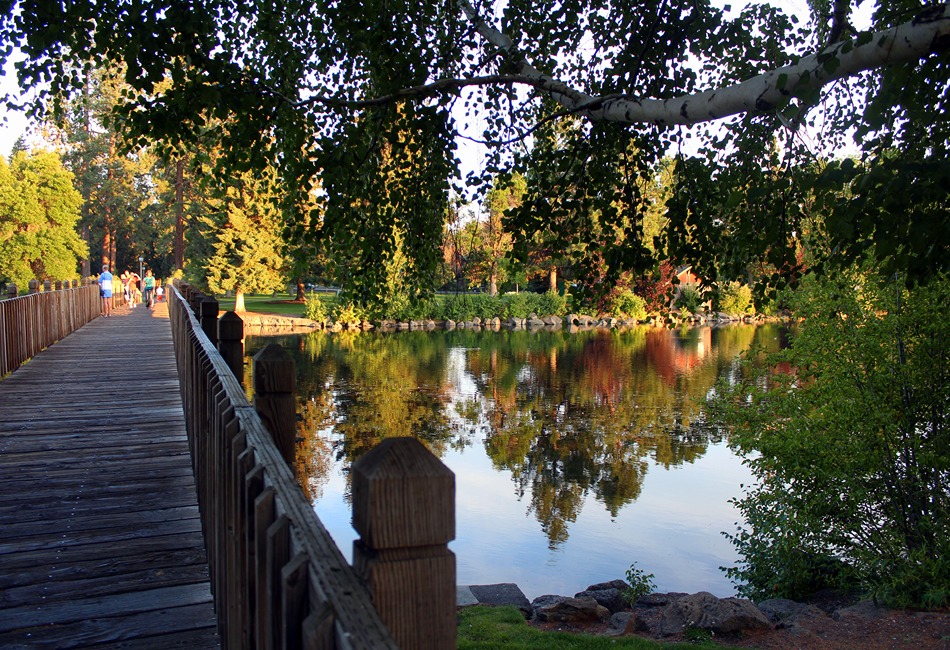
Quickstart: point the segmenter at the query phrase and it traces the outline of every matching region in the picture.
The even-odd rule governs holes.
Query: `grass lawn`
[[[275,314],[296,317],[304,317],[305,304],[292,302],[293,297],[283,292],[278,292],[276,296],[268,294],[245,294],[245,307],[248,312]],[[233,309],[235,299],[218,296],[219,309],[222,313]],[[336,300],[335,294],[320,294],[321,299],[330,307]]]
[[[611,637],[538,630],[528,625],[520,611],[514,607],[492,607],[475,606],[462,609],[459,613],[458,634],[458,650],[492,650],[499,649],[530,650],[596,650],[607,649],[648,650],[680,650],[702,648],[712,649],[721,647],[711,643],[662,643],[637,637]]]

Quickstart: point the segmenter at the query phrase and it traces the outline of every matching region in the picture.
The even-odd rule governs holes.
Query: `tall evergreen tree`
[[[244,311],[244,293],[273,292],[286,286],[287,269],[281,232],[281,219],[274,197],[279,190],[276,173],[271,167],[260,173],[245,172],[224,185],[215,182],[208,187],[202,206],[204,212],[194,223],[194,235],[191,242],[191,261],[186,274],[190,281],[216,295],[232,291],[236,294],[235,311]]]

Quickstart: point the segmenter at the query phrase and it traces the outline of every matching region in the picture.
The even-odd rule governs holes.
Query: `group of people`
[[[153,305],[154,300],[162,300],[164,291],[153,275],[151,270],[147,270],[143,280],[137,273],[129,271],[123,273],[118,277],[118,282],[122,287],[127,304],[132,308],[143,303],[150,309]],[[110,271],[109,264],[103,264],[102,271],[97,280],[100,288],[100,295],[102,303],[102,314],[107,317],[111,316],[113,300],[113,292],[119,290],[115,286],[116,278]]]

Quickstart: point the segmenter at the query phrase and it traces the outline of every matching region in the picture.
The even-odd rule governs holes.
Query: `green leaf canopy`
[[[813,192],[846,197],[856,179],[801,173],[802,166],[845,145],[853,133],[864,158],[859,175],[876,179],[885,151],[898,150],[922,175],[890,187],[922,187],[928,198],[920,213],[911,209],[912,193],[875,228],[831,228],[829,249],[846,252],[886,242],[879,255],[920,274],[947,265],[947,237],[946,201],[935,201],[947,163],[947,46],[950,35],[950,5],[922,8],[910,0],[882,3],[873,16],[878,33],[855,35],[848,2],[836,3],[830,19],[821,11],[805,26],[771,6],[752,6],[733,16],[703,0],[624,2],[569,0],[554,4],[512,0],[501,8],[492,3],[432,3],[397,0],[236,1],[26,0],[3,3],[0,38],[28,56],[18,67],[21,84],[48,88],[51,97],[80,87],[86,70],[107,60],[123,62],[132,89],[121,110],[132,139],[173,142],[194,137],[211,122],[228,120],[226,173],[277,166],[285,192],[285,237],[297,240],[304,234],[355,259],[350,285],[356,297],[370,296],[381,266],[408,254],[407,277],[423,288],[431,284],[460,136],[491,144],[491,155],[471,179],[486,190],[490,176],[514,168],[533,180],[522,206],[511,213],[508,226],[521,243],[544,229],[547,240],[569,249],[580,272],[610,278],[651,264],[642,235],[642,217],[651,207],[640,192],[665,154],[679,153],[682,190],[670,219],[671,253],[715,275],[735,275],[738,267],[757,261],[784,270],[803,228],[806,204],[831,210],[832,221],[864,219],[871,205],[855,213],[813,199]],[[679,148],[694,133],[681,126],[720,119],[692,152]],[[321,220],[302,218],[297,212],[318,185],[324,202]],[[584,119],[567,128],[546,129],[573,114]],[[735,191],[752,197],[736,203]]]

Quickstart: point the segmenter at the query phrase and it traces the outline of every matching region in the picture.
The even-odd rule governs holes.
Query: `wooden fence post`
[[[18,289],[17,285],[11,282],[7,286],[7,298],[10,299],[18,297]]]
[[[289,354],[279,344],[271,344],[256,353],[253,359],[254,407],[291,470],[295,470],[295,447],[296,425],[295,396],[295,364]]]
[[[43,291],[46,292],[50,292],[52,289],[51,281],[46,279],[43,283]]]
[[[415,438],[393,438],[385,440],[354,464],[352,471],[353,525],[362,538],[354,542],[353,564],[357,574],[367,582],[375,608],[402,650],[456,648],[456,575],[455,556],[446,546],[455,536],[455,475]]]
[[[244,372],[243,360],[244,356],[244,347],[243,343],[244,335],[243,321],[234,311],[228,311],[217,320],[218,330],[218,350],[224,360],[239,382],[243,384]]]
[[[209,339],[212,345],[216,346],[218,338],[218,318],[219,306],[217,300],[212,297],[204,296],[200,301],[199,306],[201,327]]]
[[[31,279],[28,283],[28,294],[34,294],[38,293],[39,289],[39,282],[35,279]]]

